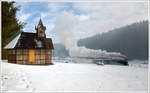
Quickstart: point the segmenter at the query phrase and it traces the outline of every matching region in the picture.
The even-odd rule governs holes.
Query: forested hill
[[[140,21],[142,22],[133,23],[133,24],[118,28],[105,33],[99,34],[96,35],[91,37],[82,39],[78,41],[78,46],[84,46],[91,49],[101,49],[106,50],[112,52],[119,52],[125,55],[130,59],[138,59],[143,60],[148,59],[148,21]]]

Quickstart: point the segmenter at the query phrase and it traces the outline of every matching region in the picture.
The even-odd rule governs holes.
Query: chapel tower
[[[37,35],[38,38],[46,38],[45,32],[46,28],[43,24],[41,19],[40,17],[39,23],[36,28],[36,25],[35,28]]]

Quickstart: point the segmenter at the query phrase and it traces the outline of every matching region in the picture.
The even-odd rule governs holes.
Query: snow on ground
[[[2,63],[1,61],[1,74],[0,78],[2,81],[2,85],[1,89],[3,92],[12,91],[30,91],[34,92],[45,91],[135,91],[130,93],[147,93],[148,85],[148,68],[147,64],[137,64],[137,66],[134,62],[128,66],[111,65],[99,66],[95,64],[89,64],[69,63],[62,63],[54,62],[54,65],[43,66],[35,65],[23,65],[7,63],[7,61],[3,61]],[[123,93],[128,93],[126,92],[120,92]]]

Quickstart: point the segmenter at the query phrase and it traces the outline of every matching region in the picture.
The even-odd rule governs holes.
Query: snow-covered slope
[[[124,91],[131,91],[130,93],[147,93],[148,81],[148,69],[147,64],[132,64],[128,66],[108,65],[103,66],[99,66],[95,64],[64,63],[60,63],[54,62],[54,65],[43,66],[31,65],[24,65],[12,64],[5,62],[1,62],[1,74],[0,78],[3,82],[2,83],[1,91],[35,91],[39,92],[40,91],[123,91],[120,93],[128,93]]]

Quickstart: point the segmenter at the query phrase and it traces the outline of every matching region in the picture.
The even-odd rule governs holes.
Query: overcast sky
[[[46,32],[47,37],[48,37],[52,38],[54,42],[59,42],[59,38],[56,32],[55,31],[58,26],[58,25],[62,25],[66,24],[72,28],[71,30],[69,29],[73,35],[74,38],[77,39],[88,37],[94,35],[98,33],[106,32],[110,30],[127,24],[131,24],[131,23],[148,19],[148,7],[147,2],[95,2],[91,3],[85,2],[72,2],[74,3],[68,2],[18,2],[14,5],[19,6],[21,6],[20,9],[21,10],[17,13],[17,17],[20,21],[28,23],[27,24],[24,29],[25,32],[35,32],[35,25],[37,25],[41,16],[42,21],[43,19],[43,24],[47,27]]]

